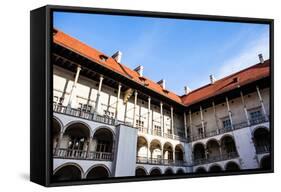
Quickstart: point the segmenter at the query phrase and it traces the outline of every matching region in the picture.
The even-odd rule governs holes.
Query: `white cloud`
[[[260,38],[255,38],[257,39],[251,42],[246,46],[236,55],[228,60],[225,61],[222,66],[218,71],[217,75],[215,75],[219,78],[222,78],[226,76],[241,70],[255,64],[259,62],[258,55],[259,53],[263,54],[264,59],[268,59],[269,57],[269,34],[268,32],[261,34]]]

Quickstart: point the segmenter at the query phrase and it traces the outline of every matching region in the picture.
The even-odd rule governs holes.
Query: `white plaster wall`
[[[114,176],[118,177],[127,176],[134,176],[135,172],[136,160],[137,138],[137,129],[123,125],[116,126],[118,138],[117,141],[115,157],[114,162]]]

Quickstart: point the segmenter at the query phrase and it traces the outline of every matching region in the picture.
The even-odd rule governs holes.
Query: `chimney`
[[[188,86],[184,86],[184,92],[186,95],[191,92],[191,90]]]
[[[210,77],[210,83],[213,84],[214,84],[214,83],[216,80],[213,74],[212,74],[208,77]]]
[[[138,76],[143,77],[143,71],[144,67],[141,65],[138,66],[138,67],[133,70],[135,71],[140,75]]]
[[[114,59],[119,63],[121,63],[122,53],[121,51],[118,51],[112,55],[113,60]]]
[[[163,79],[158,82],[156,83],[158,84],[165,90],[166,89],[165,84],[165,79]]]
[[[258,54],[259,59],[260,63],[264,63],[263,55],[262,54]]]

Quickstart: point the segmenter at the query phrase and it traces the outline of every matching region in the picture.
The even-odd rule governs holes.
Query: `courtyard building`
[[[260,62],[238,72],[217,80],[211,74],[209,84],[194,90],[184,87],[185,95],[178,95],[167,89],[165,79],[155,82],[144,76],[144,69],[141,65],[135,69],[131,69],[122,64],[122,57],[126,57],[119,51],[109,56],[54,28],[53,33],[52,63],[53,73],[53,108],[52,131],[53,165],[53,173],[55,181],[98,179],[102,179],[110,177],[161,175],[169,175],[195,173],[236,171],[251,169],[270,169],[271,165],[270,146],[270,60],[265,60],[259,54]]]

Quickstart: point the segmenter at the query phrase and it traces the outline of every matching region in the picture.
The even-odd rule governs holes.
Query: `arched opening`
[[[207,150],[207,155],[209,159],[215,159],[215,158],[220,156],[220,146],[218,142],[219,141],[217,141],[213,139],[208,141],[206,146]]]
[[[82,174],[81,170],[78,166],[74,165],[66,165],[60,168],[54,173],[53,178],[56,181],[77,181],[82,179]]]
[[[138,167],[135,171],[135,176],[146,176],[147,175],[145,170],[143,169],[145,168]]]
[[[270,170],[271,168],[271,159],[270,155],[266,155],[268,156],[265,156],[261,159],[260,164],[260,168],[264,170]]]
[[[167,168],[164,173],[164,175],[173,175],[174,174],[172,169],[171,168]]]
[[[86,179],[104,179],[109,177],[109,172],[105,167],[101,166],[95,166],[97,167],[93,167],[88,173],[86,177]]]
[[[225,167],[225,170],[228,171],[236,171],[240,170],[240,168],[238,164],[234,162],[228,162]]]
[[[234,138],[229,135],[222,137],[221,140],[221,147],[222,155],[226,158],[234,158],[238,156],[235,143]]]
[[[194,162],[195,164],[199,164],[200,162],[205,160],[206,158],[205,153],[205,149],[203,144],[202,143],[198,143],[194,145],[193,150]]]
[[[61,130],[61,126],[59,122],[54,118],[53,117],[52,128],[52,135],[53,143],[53,147],[55,150],[58,146],[59,142],[59,137]]]
[[[137,142],[137,162],[142,163],[146,163],[148,159],[148,144],[147,140],[142,136],[139,136]]]
[[[90,148],[90,149],[91,153],[90,154],[93,159],[107,160],[111,160],[112,158],[113,140],[113,135],[111,131],[109,129],[105,128],[101,128],[95,131],[97,132],[94,133],[92,145]],[[91,150],[92,149],[93,147],[93,150]]]
[[[173,162],[173,148],[171,143],[167,142],[166,142],[163,147],[163,152],[164,162],[165,164],[169,164]]]
[[[185,174],[184,170],[182,169],[178,169],[176,173],[176,174],[180,175]]]
[[[222,170],[222,168],[218,165],[213,165],[209,168],[209,172],[214,173],[221,172]]]
[[[161,150],[161,145],[160,141],[159,141],[155,139],[151,141],[150,145],[151,159],[151,163],[158,164],[162,163],[161,162],[162,157]]]
[[[178,144],[177,146],[176,144],[175,151],[175,160],[179,162],[183,162],[184,160],[184,154],[182,145]]]
[[[81,123],[76,123],[69,125],[64,132],[62,141],[61,142],[61,147],[64,152],[63,155],[69,158],[85,158],[87,154],[86,155],[87,152],[89,141],[90,132],[89,128],[85,125]]]
[[[198,173],[206,173],[207,172],[205,168],[203,167],[198,167],[195,172]]]
[[[159,168],[153,168],[150,173],[150,175],[154,176],[158,176],[161,175],[161,172]]]
[[[254,135],[254,141],[257,154],[259,154],[269,152],[270,142],[270,136],[269,131],[265,128],[259,128],[255,130]]]

